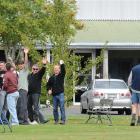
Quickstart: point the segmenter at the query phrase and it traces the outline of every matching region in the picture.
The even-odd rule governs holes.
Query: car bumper
[[[112,110],[126,109],[130,109],[131,107],[131,100],[129,99],[121,99],[117,100],[119,99],[114,99],[113,101],[113,105],[112,108],[111,106]],[[96,108],[97,106],[97,109],[100,105],[100,99],[92,99],[90,103],[90,108],[91,106]]]

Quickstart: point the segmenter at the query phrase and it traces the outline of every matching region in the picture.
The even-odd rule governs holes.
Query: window
[[[96,81],[95,83],[95,87],[94,85],[95,89],[126,89],[127,87],[125,83],[120,81]]]

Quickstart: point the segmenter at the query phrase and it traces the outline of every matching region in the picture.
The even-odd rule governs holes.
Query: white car
[[[81,96],[81,104],[80,109],[81,107],[81,113],[86,113],[88,109],[90,109],[89,110],[93,108],[93,106],[99,107],[100,100],[101,98],[112,99],[113,101],[112,111],[118,111],[118,114],[124,114],[125,111],[125,114],[130,115],[131,113],[131,94],[128,87],[124,81],[119,79],[95,79],[94,82],[92,82],[87,91],[84,92]]]

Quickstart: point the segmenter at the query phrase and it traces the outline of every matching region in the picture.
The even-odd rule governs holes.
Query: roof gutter
[[[90,43],[85,42],[81,42],[79,43],[71,43],[69,48],[72,49],[85,49],[83,50],[88,49],[99,49],[106,48],[110,50],[140,50],[140,44],[139,42],[135,42],[123,43],[125,42],[121,43],[116,43],[118,42],[114,43],[110,42],[105,45],[105,43],[100,43],[96,42]],[[52,48],[52,44],[46,44],[46,48],[49,49],[51,49]],[[37,49],[41,49],[43,48],[39,45],[37,45]]]

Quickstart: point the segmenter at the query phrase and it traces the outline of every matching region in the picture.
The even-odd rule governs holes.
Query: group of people
[[[41,85],[43,76],[45,74],[47,61],[44,57],[42,63],[42,68],[39,68],[38,64],[33,64],[31,73],[30,73],[28,65],[28,56],[29,50],[28,48],[24,48],[24,60],[19,62],[18,65],[18,72],[15,65],[12,61],[5,63],[4,61],[0,61],[0,117],[0,121],[4,121],[6,117],[9,121],[10,121],[11,125],[17,125],[21,124],[26,125],[31,124],[46,123],[49,121],[45,118],[40,110]],[[53,74],[46,83],[46,88],[48,92],[48,95],[52,95],[53,99],[53,106],[54,124],[58,124],[59,122],[59,118],[58,107],[60,107],[61,116],[61,120],[60,124],[65,124],[66,120],[65,110],[64,91],[64,81],[66,72],[65,69],[64,61],[60,60],[59,64],[55,65],[54,68]],[[132,102],[132,117],[130,125],[132,126],[136,125],[140,125],[140,83],[139,85],[140,77],[140,65],[137,65],[132,68],[128,80],[128,84],[130,87],[132,94],[131,98]],[[136,119],[137,115],[139,117]]]
[[[5,117],[8,117],[9,121],[10,121],[11,125],[17,125],[21,124],[26,125],[30,124],[47,123],[48,121],[43,115],[40,109],[40,107],[41,85],[43,76],[45,74],[47,61],[44,57],[42,63],[42,68],[39,68],[38,64],[33,64],[31,73],[30,73],[28,65],[28,56],[29,50],[28,48],[24,48],[24,60],[19,62],[18,65],[18,72],[14,63],[12,62],[8,62],[6,63],[2,61],[0,61],[0,114],[1,120],[5,119]],[[49,95],[52,95],[53,99],[53,108],[54,120],[54,124],[58,124],[59,122],[59,118],[58,107],[60,107],[61,116],[61,120],[60,124],[65,124],[66,118],[65,114],[64,95],[64,88],[65,68],[64,61],[60,59],[60,63],[54,66],[54,73],[49,79],[46,83],[46,88],[47,90]],[[11,114],[9,118],[7,114]]]

